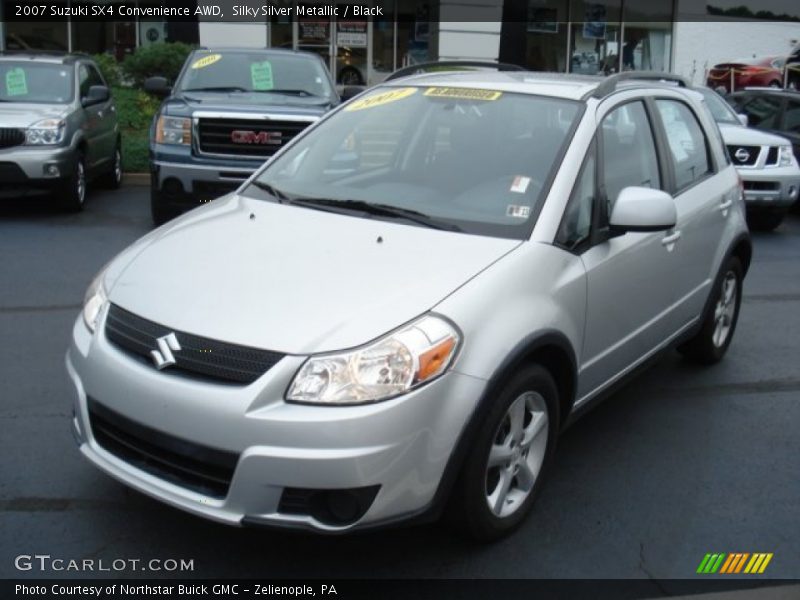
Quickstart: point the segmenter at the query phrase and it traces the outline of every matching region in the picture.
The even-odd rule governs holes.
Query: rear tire
[[[743,270],[740,260],[732,255],[723,266],[712,289],[712,300],[709,305],[700,330],[696,336],[678,348],[679,352],[688,360],[705,365],[715,364],[723,358],[732,340],[738,320],[742,292]]]
[[[173,211],[165,207],[163,197],[161,193],[154,189],[151,189],[151,203],[151,215],[154,225],[160,226],[178,215]]]
[[[120,143],[118,141],[115,148],[111,166],[109,171],[103,176],[102,183],[106,188],[114,190],[119,188],[121,186],[123,177],[122,164],[122,155]]]
[[[539,365],[528,365],[516,372],[500,390],[472,443],[449,502],[448,515],[450,521],[471,538],[482,541],[496,540],[511,533],[521,524],[531,509],[553,458],[559,426],[558,393],[556,385],[550,373]]]
[[[87,180],[84,155],[79,150],[76,155],[71,174],[64,180],[63,184],[56,189],[55,194],[55,202],[64,210],[70,212],[80,212],[84,207],[86,198],[87,186]]]
[[[766,232],[775,230],[783,221],[786,215],[786,211],[782,211],[778,212],[757,212],[750,214],[748,214],[747,219],[748,224],[753,230]]]

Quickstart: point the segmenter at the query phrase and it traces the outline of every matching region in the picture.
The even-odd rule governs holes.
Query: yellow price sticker
[[[222,54],[211,54],[195,61],[191,66],[192,69],[200,69],[211,65],[217,62],[222,58]]]
[[[502,96],[502,92],[489,90],[468,88],[442,87],[431,87],[426,90],[424,96],[443,98],[450,98],[470,100],[493,101],[498,99]]]
[[[354,102],[345,107],[344,111],[354,111],[366,109],[384,105],[393,102],[406,98],[416,93],[417,88],[411,87],[400,88],[371,95],[367,97]]]

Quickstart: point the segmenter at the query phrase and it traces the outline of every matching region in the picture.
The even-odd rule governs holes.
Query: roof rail
[[[599,85],[593,91],[590,96],[598,99],[602,99],[615,91],[619,83],[626,81],[644,81],[665,82],[674,83],[681,87],[691,87],[687,80],[682,76],[670,73],[646,71],[626,71],[610,75]]]
[[[389,81],[412,75],[424,73],[430,70],[457,71],[464,67],[487,68],[492,68],[501,71],[523,71],[527,70],[518,65],[489,61],[453,60],[446,61],[429,62],[410,65],[397,70],[390,74],[384,81]]]

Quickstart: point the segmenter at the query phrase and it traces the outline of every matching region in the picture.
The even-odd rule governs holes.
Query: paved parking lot
[[[0,577],[27,576],[14,570],[13,556],[40,553],[66,558],[194,558],[196,577],[435,577],[690,578],[706,552],[774,552],[767,574],[774,578],[800,576],[800,434],[800,219],[796,214],[774,234],[755,236],[755,260],[746,283],[739,329],[726,361],[711,370],[690,366],[672,354],[576,424],[562,438],[554,472],[526,525],[512,537],[489,547],[469,544],[443,527],[429,526],[333,538],[229,528],[197,519],[132,492],[94,469],[78,455],[69,428],[72,398],[62,360],[84,291],[94,273],[117,252],[150,229],[147,187],[126,187],[115,193],[93,193],[84,214],[57,214],[41,201],[0,205]]]

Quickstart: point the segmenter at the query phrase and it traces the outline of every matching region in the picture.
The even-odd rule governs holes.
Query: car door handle
[[[723,214],[723,216],[726,216],[728,209],[733,205],[733,201],[732,199],[728,199],[724,201],[719,205],[719,209]]]
[[[666,247],[668,251],[672,251],[676,242],[681,238],[681,231],[674,231],[674,232],[666,236],[661,240],[661,244]]]

